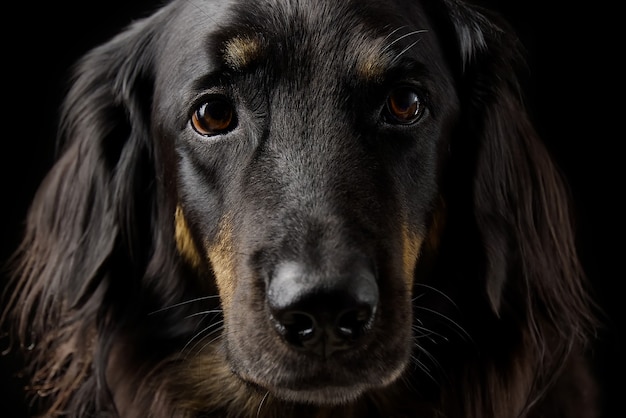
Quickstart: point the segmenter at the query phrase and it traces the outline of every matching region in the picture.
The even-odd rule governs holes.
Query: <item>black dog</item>
[[[517,41],[505,24],[487,12],[455,0],[317,0],[217,1],[183,0],[172,2],[83,57],[62,111],[60,157],[39,190],[28,216],[25,237],[15,259],[16,278],[4,318],[11,322],[25,352],[36,413],[77,417],[412,417],[426,418],[595,417],[594,385],[584,359],[588,336],[596,323],[576,253],[564,185],[522,107],[514,71],[519,60]]]

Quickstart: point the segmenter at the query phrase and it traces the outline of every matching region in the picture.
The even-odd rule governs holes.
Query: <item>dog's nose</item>
[[[335,277],[326,277],[309,273],[300,263],[284,263],[279,266],[271,280],[267,294],[272,320],[277,331],[288,343],[297,348],[327,357],[335,352],[348,349],[354,346],[371,326],[378,302],[378,288],[373,270],[359,266],[351,269],[351,274],[342,274]]]

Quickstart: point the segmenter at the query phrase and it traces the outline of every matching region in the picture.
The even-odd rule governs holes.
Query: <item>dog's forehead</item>
[[[230,11],[229,22],[222,33],[223,37],[216,46],[224,63],[233,69],[240,71],[262,59],[285,62],[293,68],[305,68],[322,63],[331,64],[344,73],[347,69],[353,70],[357,76],[367,79],[379,77],[396,60],[428,36],[427,22],[422,13],[415,13],[411,21],[399,10],[393,10],[391,1],[381,10],[378,2],[329,1],[323,0],[312,2],[297,0],[269,0],[264,2],[235,4]]]
[[[318,0],[314,2],[301,0],[269,0],[252,2],[240,0],[228,3],[208,1],[187,7],[189,31],[205,30],[202,48],[210,55],[212,62],[235,71],[244,71],[260,62],[271,62],[277,65],[281,63],[291,69],[311,70],[311,66],[323,63],[345,74],[347,70],[366,80],[379,77],[395,62],[400,58],[432,49],[434,37],[426,17],[415,2],[393,2],[353,1]],[[432,58],[433,54],[429,51],[422,54]]]

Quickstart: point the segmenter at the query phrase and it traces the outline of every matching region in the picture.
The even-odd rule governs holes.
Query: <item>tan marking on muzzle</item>
[[[407,280],[407,284],[412,288],[415,269],[420,253],[421,248],[425,238],[420,234],[410,229],[408,225],[403,225],[402,230],[403,261],[404,271],[404,276]]]
[[[258,59],[261,55],[263,50],[261,40],[257,38],[245,35],[239,35],[230,39],[224,43],[223,52],[223,59],[226,65],[236,71],[241,71]]]
[[[201,256],[194,242],[181,206],[177,205],[175,212],[175,240],[178,251],[181,255],[189,264],[195,268],[199,267],[201,263]]]
[[[207,249],[207,253],[215,276],[222,303],[222,307],[226,310],[230,306],[235,290],[235,270],[234,249],[232,241],[232,224],[229,218],[227,217],[222,219],[219,226],[219,231],[215,241],[205,243]]]

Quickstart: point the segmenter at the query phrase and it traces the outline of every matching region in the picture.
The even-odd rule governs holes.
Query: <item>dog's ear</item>
[[[537,318],[526,318],[530,322],[542,318],[569,339],[584,335],[588,325],[589,300],[585,289],[582,269],[578,260],[569,204],[569,194],[562,177],[532,124],[523,102],[518,75],[524,61],[518,39],[513,36],[513,31],[500,19],[452,0],[447,2],[457,36],[459,89],[463,112],[461,126],[456,139],[451,146],[451,156],[472,173],[463,173],[464,182],[473,181],[465,188],[472,190],[471,205],[485,255],[486,295],[495,313],[502,316],[504,307],[525,305],[528,312],[535,312]],[[524,300],[503,300],[513,295],[526,295]],[[506,292],[508,286],[522,287],[518,292]]]
[[[147,19],[135,23],[120,35],[87,54],[77,65],[61,113],[59,136],[58,159],[40,186],[29,210],[23,240],[11,264],[16,270],[15,292],[7,301],[5,314],[17,317],[17,335],[25,345],[33,344],[32,357],[46,359],[45,363],[35,366],[42,388],[72,386],[86,370],[76,369],[78,364],[88,365],[89,361],[72,360],[88,354],[75,351],[89,346],[94,335],[92,328],[97,318],[107,317],[107,313],[98,311],[103,298],[110,297],[114,279],[103,275],[105,271],[117,271],[111,265],[141,266],[137,270],[144,270],[150,253],[154,251],[150,229],[155,217],[154,191],[155,157],[149,130],[150,101],[152,85],[151,68],[155,21]],[[140,277],[143,272],[117,268],[122,278]],[[126,283],[126,290],[114,296],[131,298],[133,285]],[[62,381],[52,384],[61,369],[68,370]],[[119,259],[128,253],[134,258],[132,265]],[[41,335],[49,335],[45,341],[39,340]],[[74,341],[82,336],[84,341]]]
[[[55,278],[51,287],[70,296],[69,303],[76,305],[92,294],[100,278],[98,272],[116,245],[123,245],[139,265],[146,258],[145,247],[146,217],[138,217],[138,213],[150,214],[151,187],[150,182],[154,177],[153,146],[149,132],[152,83],[151,69],[152,47],[151,25],[148,20],[134,24],[125,32],[85,55],[76,65],[67,95],[62,105],[59,134],[59,158],[37,194],[28,217],[27,239],[38,245],[50,243],[55,247],[34,249],[58,271],[44,275]],[[65,255],[51,264],[49,257],[56,253]]]

